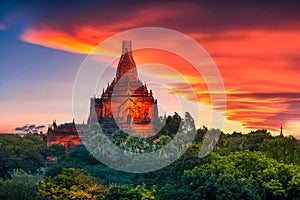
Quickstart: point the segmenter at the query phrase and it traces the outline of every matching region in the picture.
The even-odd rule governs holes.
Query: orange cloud
[[[94,49],[97,44],[91,40],[88,39],[88,37],[84,38],[77,36],[81,34],[80,33],[75,36],[70,35],[67,33],[54,30],[45,28],[37,30],[35,29],[30,28],[25,31],[20,37],[23,41],[31,43],[53,48],[80,54],[86,54],[90,52]],[[86,32],[85,28],[83,31]]]

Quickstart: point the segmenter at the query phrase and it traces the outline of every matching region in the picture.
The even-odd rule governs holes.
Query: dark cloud
[[[259,127],[267,127],[271,130],[278,130],[273,127],[280,127],[280,123],[284,125],[291,121],[300,121],[300,93],[290,93],[257,93],[235,94],[231,94],[227,95],[229,100],[227,103],[227,108],[230,112],[234,112],[234,114],[228,118],[235,120],[241,120],[245,126],[250,128]],[[259,122],[252,119],[259,119],[259,118],[263,120]],[[235,100],[239,99],[239,101]],[[264,100],[261,102],[259,101]]]
[[[300,15],[299,11],[300,1],[294,1],[285,2],[271,1],[199,1],[160,1],[158,2],[144,1],[81,1],[77,0],[73,1],[18,1],[18,4],[7,3],[3,5],[2,16],[7,19],[6,15],[8,15],[16,20],[29,21],[37,27],[46,24],[50,27],[59,28],[72,32],[71,27],[83,24],[93,26],[99,26],[122,21],[125,23],[132,20],[138,23],[129,27],[124,26],[125,29],[137,26],[160,26],[177,30],[184,32],[216,32],[240,29],[250,29],[254,27],[265,29],[292,29],[299,28]],[[149,8],[160,8],[166,12],[174,12],[178,15],[163,16],[159,17],[160,13],[150,13],[156,11]],[[152,20],[144,20],[144,16],[151,16]],[[11,12],[18,16],[13,18]],[[294,26],[298,23],[298,27]]]
[[[32,125],[25,125],[21,127],[17,127],[16,126],[15,131],[21,131],[25,133],[30,132],[38,132],[44,129],[46,127],[43,125],[38,125],[38,126],[34,124],[30,124]]]
[[[28,129],[34,129],[35,127],[35,125],[33,124],[29,126]]]
[[[37,3],[24,3],[24,7],[37,15],[41,22],[49,23],[54,26],[67,25],[73,20],[80,24],[83,23],[93,25],[98,25],[112,23],[118,21],[124,21],[131,20],[131,16],[140,11],[144,10],[135,21],[141,21],[140,26],[162,26],[172,28],[183,31],[199,31],[203,32],[222,31],[246,28],[279,29],[285,28],[290,29],[300,28],[295,26],[293,23],[299,24],[300,16],[299,10],[300,2],[295,1],[291,2],[265,1],[200,1],[202,2],[194,1],[162,1],[158,2],[140,1],[114,1],[110,2],[106,1],[71,1],[47,1],[47,3],[43,2]],[[154,13],[147,13],[151,7],[160,7],[167,12],[176,10],[178,14],[175,16],[156,18]],[[143,21],[143,15],[151,15],[154,20],[148,21]]]
[[[40,126],[35,127],[38,129],[46,128],[45,127],[44,125],[40,125]]]
[[[246,93],[230,93],[226,94],[227,98],[226,107],[227,116],[229,120],[239,121],[243,125],[248,128],[265,128],[269,130],[275,131],[279,130],[281,124],[285,125],[292,121],[300,121],[300,92],[276,92],[270,93],[258,92],[254,93],[248,92]],[[172,92],[183,95],[187,97],[192,96],[192,90],[179,83],[180,84],[173,84],[174,88],[170,91]],[[203,103],[207,104],[211,104],[210,100],[212,93],[199,93],[197,100]],[[187,98],[192,101],[194,101],[197,99],[191,99]],[[193,87],[198,88],[199,84]],[[223,107],[217,108],[216,109],[223,109]]]
[[[275,115],[268,118],[267,120],[277,121],[278,122],[287,123],[289,121],[299,121],[300,119],[300,100],[297,100],[293,101],[288,101],[284,102],[289,104],[287,108],[282,112],[278,113]]]
[[[226,95],[229,96],[231,98],[246,98],[248,97],[253,98],[263,99],[270,98],[278,98],[295,99],[300,99],[300,93],[296,92],[297,93],[291,92],[283,92],[279,93],[249,93],[231,94]]]
[[[242,27],[243,28],[253,28],[253,27],[265,29],[271,28],[276,30],[276,28],[281,29],[283,25],[286,28],[297,28],[295,27],[289,27],[290,22],[298,22],[300,15],[298,9],[300,4],[299,2],[259,1],[220,1],[216,3],[215,1],[207,1],[201,5],[206,7],[208,11],[205,21],[207,26],[208,24],[211,29],[233,29]]]

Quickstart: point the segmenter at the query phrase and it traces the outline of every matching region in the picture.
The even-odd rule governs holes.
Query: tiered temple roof
[[[118,64],[116,76],[113,80],[102,93],[100,98],[91,98],[90,111],[90,115],[88,121],[90,123],[98,121],[107,132],[108,133],[112,133],[119,129],[145,135],[153,134],[153,129],[151,121],[158,118],[157,100],[154,99],[152,91],[149,91],[146,85],[141,82],[138,78],[136,65],[132,56],[131,43],[130,41],[123,41],[122,50],[122,54]]]

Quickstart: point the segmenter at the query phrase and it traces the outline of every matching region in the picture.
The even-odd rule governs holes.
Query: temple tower
[[[90,111],[90,115],[87,123],[92,123],[96,117],[96,119],[109,134],[119,129],[145,135],[154,134],[153,127],[151,123],[154,119],[158,119],[158,112],[157,101],[154,97],[152,90],[148,90],[147,86],[138,79],[137,69],[133,58],[131,45],[131,41],[122,41],[122,54],[119,61],[116,73],[116,76],[103,92],[100,98],[91,98]]]

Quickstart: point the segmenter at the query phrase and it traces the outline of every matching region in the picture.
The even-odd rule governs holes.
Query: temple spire
[[[284,137],[283,132],[282,124],[281,123],[280,132],[280,136],[279,137],[283,138]]]
[[[122,54],[120,59],[118,65],[116,76],[116,81],[119,81],[121,78],[128,81],[137,82],[138,80],[136,65],[132,56],[132,52],[131,41],[123,41],[122,44]]]

